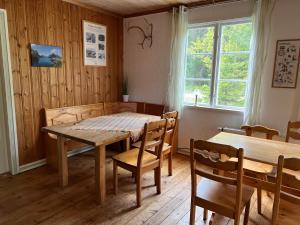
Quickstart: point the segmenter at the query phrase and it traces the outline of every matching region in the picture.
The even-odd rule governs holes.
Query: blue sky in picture
[[[59,47],[53,46],[41,45],[31,44],[31,48],[37,51],[38,51],[39,55],[48,56],[53,53],[59,56],[61,56],[61,49]]]

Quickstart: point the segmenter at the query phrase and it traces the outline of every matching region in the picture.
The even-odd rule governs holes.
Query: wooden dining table
[[[106,146],[110,144],[124,140],[126,150],[130,149],[130,139],[135,138],[139,134],[139,130],[142,131],[145,122],[155,121],[160,119],[160,117],[136,113],[121,113],[89,119],[74,123],[69,123],[51,126],[42,128],[43,131],[57,136],[58,156],[58,168],[59,182],[61,187],[64,187],[68,185],[68,167],[67,150],[64,143],[68,140],[72,140],[93,146],[95,149],[95,171],[96,197],[97,202],[101,204],[104,203],[106,196],[106,165],[105,161],[106,157]]]
[[[250,160],[254,161],[268,164],[273,165],[277,165],[279,155],[283,155],[286,158],[300,158],[300,145],[296,144],[283,142],[279,141],[265,139],[248,136],[224,132],[220,132],[220,133],[209,139],[208,141],[220,144],[230,145],[236,148],[243,148],[244,152],[244,158]]]

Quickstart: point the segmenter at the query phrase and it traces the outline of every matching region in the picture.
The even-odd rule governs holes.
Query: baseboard
[[[46,159],[42,159],[31,163],[26,164],[19,167],[19,173],[20,173],[40,167],[46,165],[47,163]],[[69,157],[82,153],[89,151],[95,148],[93,147],[92,147],[89,146],[78,149],[75,149],[69,152],[67,156]]]
[[[190,150],[187,148],[177,148],[177,151],[176,152],[180,154],[182,154],[188,156],[190,155]]]

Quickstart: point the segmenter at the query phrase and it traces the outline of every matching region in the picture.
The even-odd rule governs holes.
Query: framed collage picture
[[[275,61],[273,76],[272,87],[277,88],[296,88],[297,84],[297,80],[299,68],[300,41],[300,39],[292,39],[290,40],[278,40],[277,43]]]
[[[93,22],[83,21],[83,39],[84,65],[87,66],[106,66],[107,55],[106,54],[106,26],[94,23]]]

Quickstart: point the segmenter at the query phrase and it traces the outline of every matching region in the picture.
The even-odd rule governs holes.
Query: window
[[[184,98],[185,104],[192,105],[199,105],[220,108],[233,109],[242,110],[245,106],[245,97],[247,84],[250,49],[250,42],[252,30],[251,20],[247,19],[233,22],[224,22],[214,23],[207,25],[201,25],[189,27],[188,35],[185,82],[185,91]]]

